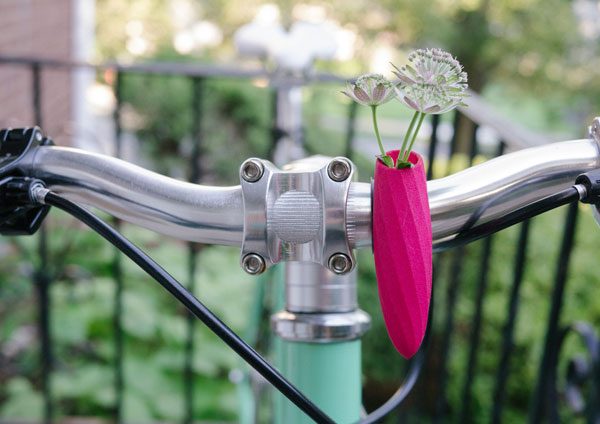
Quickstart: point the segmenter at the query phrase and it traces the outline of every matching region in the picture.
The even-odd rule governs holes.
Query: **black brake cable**
[[[400,386],[396,391],[386,402],[376,409],[360,420],[358,424],[373,424],[379,422],[389,414],[401,406],[404,401],[412,391],[417,382],[425,363],[426,357],[430,342],[430,337],[433,318],[434,300],[434,291],[432,286],[430,298],[430,303],[427,326],[423,341],[421,347],[415,356],[410,360],[407,372]]]
[[[256,351],[244,341],[173,277],[151,258],[126,238],[89,211],[49,190],[43,200],[47,204],[63,210],[83,222],[120,250],[168,291],[241,357],[301,410],[318,423],[333,423],[335,422],[308,399],[301,392],[273,367]],[[474,212],[455,238],[439,245],[441,249],[473,241],[560,206],[579,200],[580,192],[573,186],[525,206],[499,218],[477,226],[475,225],[484,212],[497,201],[500,196],[491,199]],[[380,407],[359,421],[362,424],[371,424],[379,421],[399,406],[413,389],[422,370],[429,341],[430,319],[423,346],[411,362],[406,376],[400,388]],[[430,314],[434,308],[430,305]]]
[[[440,250],[465,244],[479,239],[492,234],[528,219],[569,203],[580,200],[581,193],[573,186],[559,192],[545,197],[495,219],[476,226],[476,223],[486,210],[502,196],[498,196],[485,203],[477,210],[472,215],[455,237],[447,241],[439,243],[436,248]]]
[[[207,326],[214,333],[260,374],[301,410],[318,423],[334,423],[334,421],[313,403],[259,354],[224,323],[209,309],[163,268],[133,243],[95,215],[78,205],[48,190],[45,196],[38,196],[37,200],[58,208],[70,214],[84,223],[116,247],[153,278]]]
[[[545,197],[507,214],[499,218],[477,226],[474,226],[487,209],[497,202],[504,194],[493,197],[479,207],[470,217],[458,233],[456,237],[449,241],[441,244],[440,248],[452,247],[458,244],[466,244],[548,211],[580,199],[582,194],[576,187],[572,186],[557,193]],[[370,424],[378,422],[401,405],[413,388],[416,383],[424,365],[427,350],[429,342],[433,310],[433,287],[432,289],[429,318],[423,345],[417,354],[411,361],[407,374],[399,389],[380,407],[359,421],[360,424]]]

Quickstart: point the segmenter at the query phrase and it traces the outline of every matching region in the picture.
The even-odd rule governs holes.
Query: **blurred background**
[[[456,56],[468,73],[472,92],[468,108],[426,121],[416,147],[428,159],[430,179],[439,177],[506,152],[557,141],[586,137],[591,119],[600,114],[600,2],[596,0],[452,0],[288,1],[274,2],[230,0],[0,0],[0,128],[39,125],[56,143],[114,155],[172,177],[216,185],[238,184],[238,167],[247,156],[271,157],[279,165],[306,154],[347,155],[358,165],[362,182],[371,177],[376,149],[368,109],[354,106],[340,93],[345,81],[367,71],[390,75],[390,61],[401,66],[414,48],[441,47]],[[244,422],[244,392],[259,393],[258,421],[269,422],[269,389],[253,380],[237,357],[144,275],[91,232],[58,211],[53,211],[40,236],[0,239],[0,422]],[[426,365],[415,390],[389,422],[537,422],[543,418],[585,423],[595,413],[594,358],[586,349],[597,345],[596,332],[600,324],[600,302],[594,292],[600,278],[595,269],[600,237],[588,208],[557,210],[482,241],[436,256],[434,321]],[[250,278],[238,268],[239,250],[182,243],[125,224],[115,223],[263,353],[269,351],[268,316],[273,309],[274,278]],[[389,343],[380,313],[371,252],[359,253],[359,294],[361,307],[370,313],[374,323],[363,344],[364,403],[367,411],[379,406],[396,390],[408,366]],[[412,114],[394,101],[380,108],[380,126],[386,148],[398,147]],[[569,333],[586,334],[585,343]]]

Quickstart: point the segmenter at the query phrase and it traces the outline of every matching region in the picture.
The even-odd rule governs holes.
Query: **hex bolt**
[[[345,180],[350,176],[352,169],[350,162],[344,158],[334,158],[329,164],[327,170],[329,176],[332,180],[337,182],[341,182]]]
[[[244,180],[248,182],[256,182],[261,178],[264,173],[264,168],[263,163],[256,159],[248,159],[242,164],[241,169],[241,175]]]
[[[333,272],[340,275],[346,273],[350,271],[352,267],[352,262],[350,258],[346,254],[340,253],[334,253],[329,259],[328,264],[328,268]]]
[[[264,259],[259,255],[255,253],[249,253],[244,256],[242,260],[242,267],[247,274],[256,275],[260,274],[265,271],[266,265]]]

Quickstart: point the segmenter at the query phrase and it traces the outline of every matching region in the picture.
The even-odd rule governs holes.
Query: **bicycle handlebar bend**
[[[218,187],[191,184],[163,176],[115,158],[64,147],[42,147],[31,151],[20,165],[32,177],[41,178],[51,190],[70,200],[96,207],[124,220],[179,239],[210,244],[241,246],[244,240],[244,202],[242,186]],[[592,133],[589,139],[561,142],[515,152],[488,161],[444,178],[428,181],[428,190],[432,221],[434,248],[442,243],[446,246],[468,223],[474,214],[479,213],[477,224],[483,224],[571,186],[577,175],[600,167],[600,139]],[[348,187],[344,215],[348,247],[353,249],[371,246],[371,188],[369,183],[351,182]],[[280,174],[297,174],[302,171],[317,169],[330,159],[322,157],[303,159],[288,166]],[[286,210],[290,215],[301,211]],[[282,181],[279,186],[293,183]]]

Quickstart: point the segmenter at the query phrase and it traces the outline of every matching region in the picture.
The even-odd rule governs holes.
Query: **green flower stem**
[[[405,150],[407,146],[408,141],[413,130],[415,123],[420,112],[419,111],[415,111],[412,118],[407,131],[405,134],[403,142],[401,148],[399,152],[397,163],[398,165],[401,161],[401,159],[404,155]]]
[[[416,128],[412,136],[412,138],[408,148],[406,151],[404,158],[403,157],[404,162],[408,161],[408,158],[420,129],[421,126],[423,121],[426,114],[423,112],[418,112],[416,113],[420,114],[419,120]]]
[[[382,142],[379,131],[377,121],[376,112],[377,106],[371,106],[372,114],[373,125],[378,144],[381,152],[381,155],[384,156],[386,155]]]

